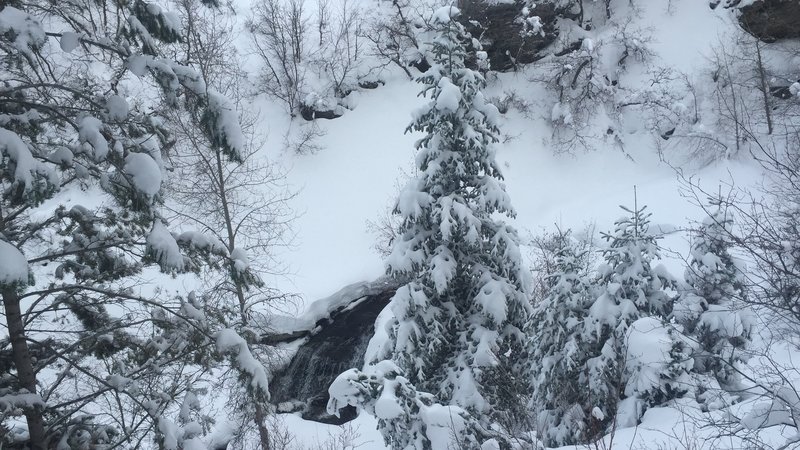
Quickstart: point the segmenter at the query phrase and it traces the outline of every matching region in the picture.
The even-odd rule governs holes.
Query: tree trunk
[[[266,415],[264,410],[261,404],[256,401],[255,404],[255,421],[259,431],[261,450],[270,450],[271,448],[269,436],[269,431],[266,424]]]
[[[760,44],[757,38],[755,42],[758,75],[761,86],[760,86],[763,98],[763,105],[767,122],[768,134],[772,135],[773,131],[772,113],[770,108],[769,87],[766,71],[764,65]]]
[[[36,378],[27,344],[21,311],[19,297],[13,288],[6,287],[2,289],[3,306],[4,305],[14,364],[17,370],[18,385],[31,393],[36,393]],[[41,411],[28,408],[25,412],[30,438],[29,445],[31,450],[46,450],[46,443],[44,425]]]
[[[230,254],[236,247],[235,234],[233,220],[228,202],[228,197],[223,167],[221,152],[215,152],[218,180],[219,196],[221,202],[228,240],[227,246]],[[269,431],[265,422],[266,416],[264,409],[257,399],[254,401],[255,411],[254,420],[259,432],[261,450],[271,450],[269,435]],[[235,282],[237,301],[238,299],[242,325],[247,326],[248,322],[246,306],[246,300],[243,288],[239,282]]]

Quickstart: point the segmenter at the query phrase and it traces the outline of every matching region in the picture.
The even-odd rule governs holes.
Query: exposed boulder
[[[341,108],[327,109],[322,110],[317,108],[313,105],[302,103],[300,106],[300,114],[302,118],[308,121],[312,121],[316,119],[334,119],[342,116],[343,114]]]
[[[431,68],[430,64],[424,56],[422,56],[417,60],[413,61],[409,63],[409,66],[415,68],[422,73],[426,72]]]
[[[340,424],[350,421],[358,415],[354,407],[349,407],[342,410],[339,417],[329,415],[325,409],[329,398],[328,387],[339,374],[353,367],[363,367],[366,347],[374,333],[374,323],[379,313],[385,308],[398,286],[394,281],[381,280],[373,283],[361,283],[349,286],[328,298],[315,302],[304,316],[294,321],[294,330],[279,330],[273,334],[262,336],[262,343],[273,345],[282,344],[288,347],[297,346],[296,352],[286,366],[275,374],[270,385],[272,400],[281,412],[301,412],[304,419],[325,423]]]
[[[381,86],[385,85],[385,81],[379,80],[370,81],[363,80],[358,83],[359,88],[368,90],[375,89]]]
[[[480,0],[463,0],[458,3],[462,11],[461,21],[472,36],[478,38],[487,54],[493,71],[506,71],[514,69],[518,64],[527,64],[541,58],[540,52],[554,41],[558,34],[556,28],[557,14],[553,4],[545,2],[535,2],[536,6],[530,9],[530,16],[538,16],[542,24],[542,34],[526,33],[520,17],[524,4],[518,1],[513,3],[490,3]]]
[[[800,38],[800,1],[794,0],[760,0],[740,8],[739,22],[743,29],[750,34],[765,42],[773,42],[782,39]]]
[[[771,95],[782,100],[787,100],[796,97],[796,93],[793,91],[793,87],[790,85],[784,85],[782,86],[773,86],[769,88]]]

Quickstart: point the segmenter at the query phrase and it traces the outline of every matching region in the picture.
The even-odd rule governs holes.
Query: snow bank
[[[274,316],[271,325],[274,332],[279,333],[289,333],[314,329],[319,321],[330,317],[332,313],[347,306],[353,307],[360,303],[355,301],[372,295],[376,295],[396,287],[395,283],[388,279],[382,278],[375,281],[369,282],[365,281],[348,285],[330,296],[313,302],[303,314],[297,317],[281,316]]]

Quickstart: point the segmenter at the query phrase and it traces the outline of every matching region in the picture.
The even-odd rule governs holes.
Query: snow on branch
[[[27,57],[32,59],[32,51],[38,49],[44,45],[46,41],[46,35],[40,23],[36,18],[29,14],[11,6],[5,6],[0,12],[0,39],[9,40],[14,48]]]
[[[0,286],[17,285],[26,285],[29,279],[28,263],[24,255],[15,247],[7,242],[0,240]]]
[[[264,367],[252,354],[246,341],[233,329],[228,328],[218,331],[216,338],[216,346],[218,352],[228,355],[232,363],[242,376],[250,379],[250,385],[257,395],[266,400],[269,400],[269,378],[267,372]]]

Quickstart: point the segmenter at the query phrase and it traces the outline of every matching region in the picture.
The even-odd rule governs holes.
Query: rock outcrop
[[[520,19],[523,6],[521,2],[509,3],[490,3],[483,0],[461,0],[458,5],[463,9],[462,22],[473,37],[479,38],[483,48],[486,52],[491,65],[491,69],[497,71],[506,71],[514,69],[517,65],[530,63],[541,58],[540,52],[551,44],[558,35],[555,25],[557,20],[556,11],[552,4],[544,2],[537,2],[530,12],[530,16],[538,16],[543,26],[541,34],[525,33],[523,25]]]
[[[761,0],[740,8],[741,13],[739,19],[739,23],[745,31],[763,41],[768,43],[783,39],[800,38],[800,1],[794,0]]]
[[[366,347],[374,333],[374,326],[376,318],[389,302],[397,287],[397,283],[383,280],[372,283],[361,283],[350,286],[328,298],[312,304],[309,313],[297,323],[299,329],[284,330],[261,337],[262,343],[271,345],[296,346],[296,352],[286,366],[274,375],[271,385],[272,400],[281,412],[301,412],[303,419],[333,424],[342,424],[356,417],[356,408],[349,407],[342,410],[339,417],[329,415],[325,409],[329,398],[328,387],[339,374],[353,367],[363,367]]]

